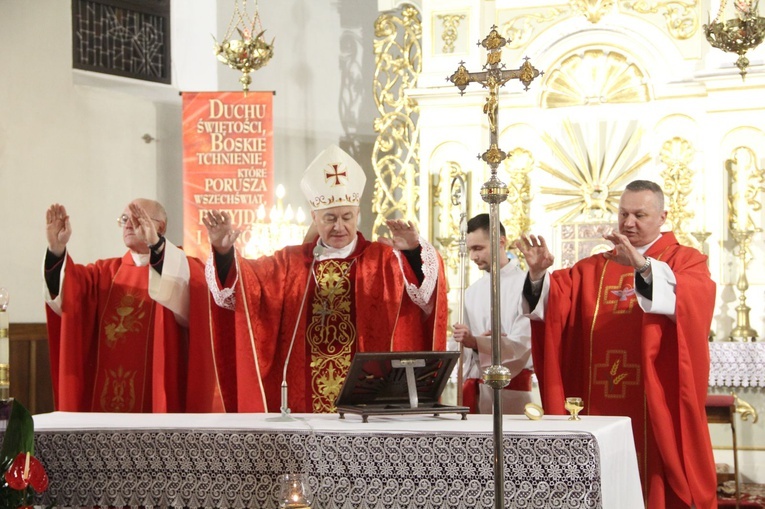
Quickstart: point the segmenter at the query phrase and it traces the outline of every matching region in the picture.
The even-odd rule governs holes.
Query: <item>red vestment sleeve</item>
[[[188,361],[188,369],[186,374],[185,411],[191,413],[222,412],[226,411],[221,391],[219,377],[215,364],[215,352],[213,344],[213,323],[217,323],[222,335],[231,334],[233,316],[233,312],[214,305],[205,277],[205,265],[200,259],[188,257],[190,273],[189,289],[190,295]]]
[[[716,474],[705,410],[705,402],[708,389],[709,361],[708,337],[714,309],[715,285],[710,277],[707,265],[707,257],[695,250],[676,245],[669,248],[666,259],[677,280],[676,293],[676,322],[663,315],[645,314],[643,332],[643,360],[647,402],[651,425],[662,457],[666,477],[675,493],[685,502],[698,508],[716,507]]]
[[[101,277],[112,277],[120,260],[116,259],[105,260],[86,266],[75,264],[67,253],[64,282],[60,292],[62,296],[62,316],[57,315],[46,305],[47,326],[55,409],[61,411],[90,411],[96,359],[98,292]]]

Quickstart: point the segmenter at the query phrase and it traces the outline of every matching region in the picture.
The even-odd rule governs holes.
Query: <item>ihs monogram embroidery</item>
[[[310,320],[306,334],[309,350],[311,373],[312,411],[318,413],[335,411],[334,404],[350,365],[351,356],[356,338],[356,330],[352,315],[352,287],[349,273],[356,259],[350,261],[344,260],[326,260],[317,264],[314,276],[316,284]]]

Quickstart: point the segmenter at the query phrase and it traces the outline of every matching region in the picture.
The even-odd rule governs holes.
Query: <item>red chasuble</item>
[[[209,373],[195,379],[204,381],[204,389],[198,392],[208,395],[199,402],[196,392],[190,392],[188,364],[189,344],[187,331],[178,325],[172,312],[151,300],[148,293],[148,266],[137,267],[128,251],[123,257],[104,260],[85,266],[75,264],[68,256],[63,288],[63,307],[61,317],[46,307],[55,408],[62,411],[127,412],[181,412],[186,410],[188,398],[197,402],[194,411],[215,411],[214,389]],[[192,287],[204,288],[204,293],[194,292],[199,296],[208,294],[202,270],[197,262],[197,270],[191,269]],[[201,356],[195,360],[196,373],[208,373],[213,363]],[[209,344],[209,321],[199,331],[207,334]],[[211,359],[209,345],[205,354]],[[203,339],[196,344],[205,344]],[[198,381],[196,389],[202,386]]]
[[[185,383],[186,387],[184,410],[190,413],[225,412],[223,401],[214,359],[212,324],[217,323],[223,333],[233,330],[234,312],[218,307],[213,303],[205,275],[205,263],[196,258],[188,257],[190,273],[189,296],[188,359],[177,359],[178,362],[188,361]]]
[[[403,265],[407,280],[417,285],[416,277],[406,261],[399,262],[392,248],[379,243],[366,241],[359,233],[356,250],[347,258],[312,263],[315,243],[288,247],[268,257],[251,260],[237,258],[239,280],[236,286],[236,308],[233,334],[235,341],[221,331],[216,320],[215,358],[226,410],[242,412],[278,412],[281,404],[281,387],[284,367],[289,355],[287,378],[290,410],[294,412],[331,412],[353,355],[357,351],[374,352],[443,350],[445,346],[446,298],[443,268],[439,258],[438,282],[431,301],[434,310],[427,315],[407,296],[401,271]],[[295,339],[291,354],[289,350],[293,334]],[[229,274],[230,282],[237,274]]]
[[[694,249],[679,245],[672,233],[664,233],[645,255],[669,264],[676,278],[676,322],[664,315],[644,313],[637,302],[633,269],[608,260],[601,254],[579,261],[573,268],[552,272],[549,299],[545,309],[545,322],[532,321],[532,351],[545,411],[550,414],[564,414],[564,397],[583,397],[585,408],[582,414],[627,416],[631,418],[647,507],[653,509],[690,507],[705,508],[716,507],[716,475],[704,405],[707,391],[709,366],[708,335],[714,308],[715,286],[710,278],[705,256]]]

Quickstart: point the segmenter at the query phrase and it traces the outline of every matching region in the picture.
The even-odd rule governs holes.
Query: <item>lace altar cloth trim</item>
[[[709,387],[765,387],[765,343],[709,342],[710,360]]]
[[[277,508],[277,478],[281,473],[307,472],[314,497],[313,509],[432,508],[493,508],[493,443],[491,434],[455,434],[447,436],[424,433],[350,436],[338,433],[285,432],[173,431],[122,430],[110,432],[86,430],[76,432],[36,433],[36,452],[50,476],[49,490],[35,503],[61,506]],[[505,502],[514,508],[602,508],[601,473],[597,440],[590,434],[504,434],[505,461]]]

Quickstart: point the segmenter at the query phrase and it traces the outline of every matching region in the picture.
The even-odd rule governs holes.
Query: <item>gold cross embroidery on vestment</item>
[[[639,385],[640,377],[640,364],[629,363],[627,359],[627,352],[623,350],[608,350],[606,353],[606,358],[604,363],[594,364],[594,385],[603,385],[605,398],[624,399],[626,396],[628,386],[635,386]]]

